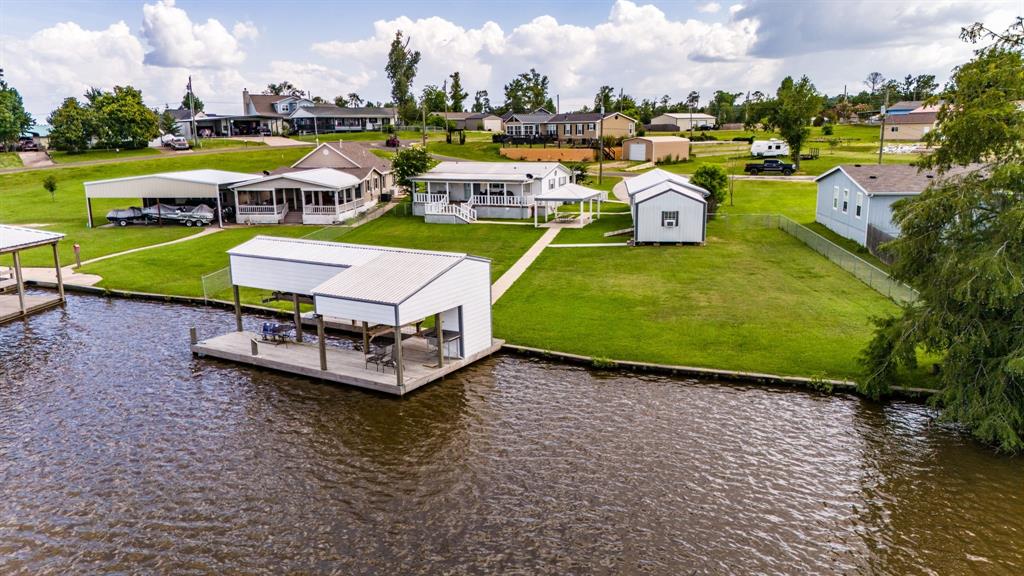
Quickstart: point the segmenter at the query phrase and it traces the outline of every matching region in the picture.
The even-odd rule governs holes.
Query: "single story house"
[[[289,168],[231,186],[236,207],[236,222],[250,224],[331,224],[348,219],[370,208],[378,200],[364,192],[364,182],[354,175],[332,168],[293,169]]]
[[[273,134],[285,134],[291,132],[325,133],[353,131],[380,130],[397,123],[397,109],[371,107],[343,108],[330,104],[319,104],[300,95],[280,95],[250,94],[247,90],[243,90],[243,115],[235,118],[233,122],[235,134],[253,134],[262,129],[270,129]]]
[[[708,191],[701,187],[691,184],[687,178],[660,169],[656,169],[644,174],[623,181],[628,193],[633,223],[633,244],[682,243],[703,244],[706,240],[707,204]]]
[[[192,352],[401,395],[496,351],[502,343],[492,338],[490,260],[465,254],[265,236],[259,236],[228,250],[235,305],[235,331],[201,341],[193,340]],[[260,343],[261,333],[244,331],[239,294],[240,287],[271,291],[279,299],[294,303],[295,337],[286,347]],[[322,333],[327,322],[360,330],[363,340],[346,347],[326,345]],[[302,342],[302,303],[311,305],[320,338],[314,343]],[[422,327],[425,320],[433,320],[433,328]]]
[[[554,133],[559,140],[574,142],[589,142],[594,141],[601,137],[628,138],[636,134],[636,120],[618,112],[612,112],[603,114],[599,112],[567,113],[557,114],[548,119],[545,125],[545,133],[551,134],[554,126]]]
[[[444,161],[431,169],[410,179],[416,187],[413,193],[413,214],[425,216],[428,222],[472,223],[479,217],[522,219],[530,218],[537,203],[533,197],[569,184],[572,179],[571,171],[560,163],[550,162],[500,162]]]
[[[884,126],[886,140],[898,140],[919,141],[937,126],[937,113],[933,111],[924,112],[913,112],[887,117]]]
[[[555,137],[554,126],[549,129],[546,127],[548,120],[553,116],[546,111],[536,112],[530,112],[514,113],[509,116],[503,122],[503,127],[506,134],[515,137],[526,137],[544,136]]]
[[[674,136],[643,136],[626,139],[622,142],[623,154],[623,159],[633,161],[649,161],[658,162],[666,160],[684,160],[689,158],[690,148],[690,139]]]
[[[915,166],[899,164],[848,164],[838,166],[817,177],[816,221],[838,234],[868,248],[874,253],[878,245],[900,235],[899,227],[892,221],[892,205],[898,200],[920,194],[934,181],[937,175],[931,171],[921,171]],[[968,169],[951,170],[950,174],[960,174]]]
[[[921,107],[925,103],[922,101],[899,101],[887,107],[886,112],[887,116],[893,116],[911,113]]]
[[[716,117],[705,113],[675,112],[668,112],[652,118],[650,124],[655,125],[674,125],[678,131],[688,131],[691,129],[698,129],[704,126],[715,127],[717,122]]]
[[[92,198],[101,198],[141,199],[144,206],[159,204],[184,205],[194,205],[198,203],[212,204],[216,211],[219,225],[223,226],[223,209],[237,206],[236,198],[231,190],[232,185],[258,178],[257,174],[252,174],[210,169],[200,169],[184,171],[162,173],[86,182],[84,184],[87,207],[87,221],[90,228],[95,224],[92,208]]]
[[[381,192],[391,192],[394,186],[394,179],[391,162],[372,153],[370,149],[362,143],[335,141],[322,143],[308,154],[292,164],[291,169],[333,168],[350,174],[360,179],[363,183],[364,192],[377,197]]]

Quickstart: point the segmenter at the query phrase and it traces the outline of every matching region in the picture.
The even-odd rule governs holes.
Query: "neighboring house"
[[[464,124],[466,129],[471,130],[480,130],[493,132],[497,133],[502,131],[502,120],[499,116],[489,113],[474,113],[466,117]]]
[[[918,141],[936,127],[937,121],[937,113],[932,111],[924,111],[922,112],[913,112],[887,117],[884,126],[886,140],[899,140]]]
[[[636,133],[636,120],[618,112],[604,113],[595,112],[591,113],[569,113],[553,115],[545,124],[545,134],[555,134],[560,141],[579,141],[588,142],[596,140],[600,137],[625,138],[633,137]]]
[[[527,113],[512,113],[503,123],[505,133],[511,136],[526,138],[546,135],[553,137],[555,133],[545,132],[544,128],[548,121],[553,115],[546,111],[536,111]]]
[[[397,108],[362,107],[358,108],[343,108],[330,104],[318,104],[304,97],[295,95],[278,95],[250,94],[247,90],[243,90],[243,115],[235,118],[233,124],[237,134],[253,134],[268,128],[273,134],[284,134],[291,131],[312,133],[317,132],[326,133],[352,131],[379,130],[397,124]]]
[[[676,112],[670,112],[652,118],[650,124],[655,125],[674,125],[679,131],[687,131],[691,129],[698,129],[703,126],[715,127],[718,120],[714,116],[702,113]]]
[[[855,164],[838,166],[817,177],[816,221],[841,236],[852,240],[874,252],[878,245],[899,235],[899,228],[892,220],[892,205],[898,200],[920,194],[936,179],[936,173],[929,171],[921,171],[915,166],[899,164]],[[950,174],[963,173],[966,169],[952,170]]]
[[[216,137],[228,137],[236,134],[232,123],[239,117],[233,116],[210,114],[201,111],[196,112],[193,119],[190,110],[183,108],[166,110],[173,117],[181,135],[189,140],[193,139],[193,123],[199,136],[203,138]]]
[[[413,195],[413,214],[425,216],[428,222],[469,223],[479,218],[500,218],[523,219],[530,218],[538,204],[533,197],[569,184],[572,179],[571,171],[560,163],[547,162],[457,162],[445,161],[426,172],[410,179],[416,186]]]
[[[650,161],[657,162],[669,160],[685,160],[689,158],[690,144],[689,139],[675,136],[643,136],[624,140],[622,144],[623,154],[623,159],[633,161]]]
[[[656,169],[644,174],[623,181],[628,193],[633,223],[633,244],[670,243],[693,243],[702,244],[706,241],[707,197],[711,194],[702,187],[691,184],[687,178],[660,169]]]
[[[382,193],[392,192],[393,182],[390,162],[374,155],[366,147],[352,143],[331,142],[322,144],[288,168],[276,170],[232,187],[235,195],[236,219],[237,223],[268,224],[286,223],[327,224],[343,221],[369,209],[377,203]]]
[[[908,114],[920,108],[925,103],[922,101],[901,101],[887,107],[886,112],[887,116],[892,116]]]

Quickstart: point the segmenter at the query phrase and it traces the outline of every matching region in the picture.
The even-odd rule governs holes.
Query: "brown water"
[[[203,336],[231,329],[232,316],[222,311],[74,296],[68,306],[0,329],[0,574],[176,573],[449,574],[627,574],[734,573],[1009,574],[1024,573],[1024,462],[995,455],[951,430],[929,424],[932,412],[912,403],[877,405],[852,397],[599,372],[510,356],[497,356],[401,400],[189,356],[186,329],[195,324]]]

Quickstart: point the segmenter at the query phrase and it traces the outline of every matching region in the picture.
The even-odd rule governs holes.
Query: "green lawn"
[[[63,264],[74,262],[71,244],[80,243],[83,260],[136,247],[163,242],[193,233],[192,229],[174,225],[87,229],[83,182],[160,172],[205,168],[255,173],[289,165],[309,151],[304,148],[274,148],[261,147],[252,151],[207,155],[187,155],[109,164],[61,167],[44,171],[28,171],[0,175],[0,222],[12,224],[48,224],[44,229],[64,233],[68,236],[59,244]],[[115,207],[138,205],[139,200],[94,200],[93,210],[97,225],[104,223],[106,212]],[[25,252],[26,265],[49,265],[49,256],[40,250]],[[56,176],[58,185],[55,201],[42,187],[42,178],[48,175]]]
[[[852,378],[858,374],[857,356],[871,336],[870,317],[896,311],[894,304],[782,231],[715,221],[709,223],[708,244],[703,247],[579,248],[547,249],[495,307],[495,335],[514,343],[599,357],[786,374]]]
[[[99,160],[105,160],[134,157],[159,155],[160,151],[158,149],[146,147],[148,148],[113,150],[114,149],[90,150],[75,154],[59,151],[51,151],[50,156],[53,162],[59,164],[71,164],[81,162]]]
[[[199,142],[199,146],[195,147],[196,150],[209,150],[214,149],[237,148],[266,147],[265,143],[257,141],[248,141],[225,138],[201,138]]]
[[[427,147],[429,152],[440,155],[477,161],[509,161],[509,159],[503,156],[498,152],[500,148],[500,144],[485,142],[475,142],[467,140],[466,144],[459,144],[457,143],[449,144],[443,141],[429,142]]]
[[[0,154],[0,169],[20,168],[23,165],[17,152],[5,152]]]
[[[805,152],[812,147],[819,147],[819,158],[814,160],[802,160],[798,174],[819,175],[840,164],[877,163],[878,157],[877,144],[849,144],[830,149],[827,144],[812,142],[805,148]],[[695,157],[688,162],[658,166],[668,171],[683,174],[691,174],[702,164],[718,164],[731,174],[742,174],[746,163],[761,162],[745,153],[730,154]],[[917,154],[884,154],[883,163],[910,163],[921,157]],[[783,157],[784,161],[791,162],[791,158]]]
[[[295,140],[310,142],[316,142],[318,138],[320,142],[343,141],[378,141],[382,143],[386,141],[391,134],[377,131],[368,131],[366,132],[345,132],[331,133],[316,135],[293,135],[288,137]],[[398,134],[399,139],[404,142],[409,141],[420,141],[423,135],[418,131],[400,131]],[[442,131],[436,132],[428,132],[428,141],[444,141],[446,134]]]

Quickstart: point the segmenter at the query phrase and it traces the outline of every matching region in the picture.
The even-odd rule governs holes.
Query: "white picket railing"
[[[357,208],[364,205],[367,200],[364,198],[360,198],[337,206],[333,205],[306,205],[303,210],[304,214],[309,215],[334,215],[343,213]]]
[[[435,193],[413,193],[413,202],[420,203],[427,203],[448,202],[448,195]]]
[[[520,196],[509,196],[473,195],[469,201],[476,205],[511,207],[520,207],[529,206],[533,204],[532,198]]]
[[[462,206],[443,202],[436,202],[425,205],[424,212],[427,215],[454,215],[468,222],[474,222],[477,218],[476,210]]]
[[[287,205],[285,204],[278,204],[276,207],[272,205],[261,206],[245,205],[239,205],[236,212],[240,215],[250,214],[257,215],[267,215],[276,213],[281,214],[285,212]]]

